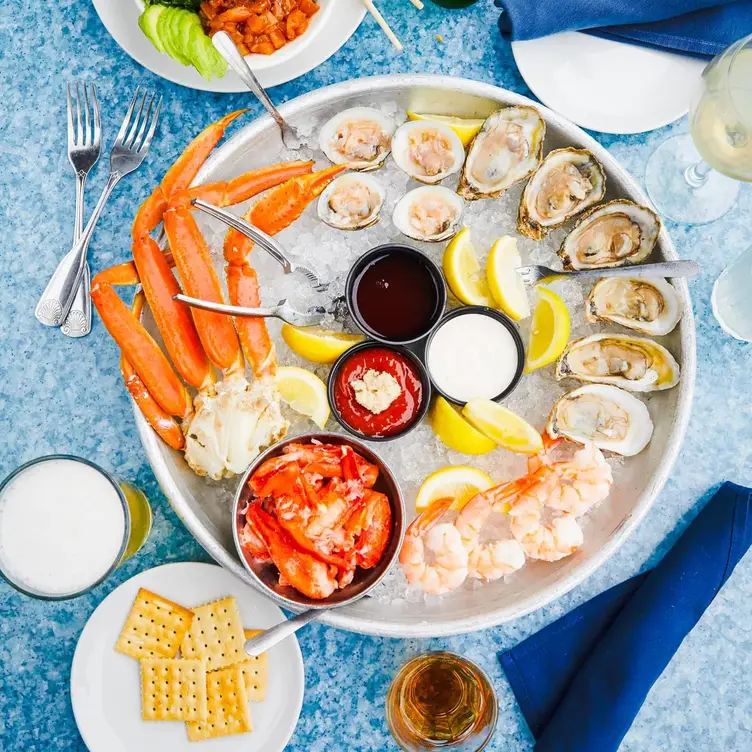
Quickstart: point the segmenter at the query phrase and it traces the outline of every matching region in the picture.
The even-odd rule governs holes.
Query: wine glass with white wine
[[[675,136],[658,147],[649,160],[646,172],[646,185],[649,196],[660,213],[675,221],[693,224],[703,224],[719,218],[735,204],[740,188],[739,181],[752,181],[752,34],[733,44],[713,59],[704,69],[689,111],[690,135]]]

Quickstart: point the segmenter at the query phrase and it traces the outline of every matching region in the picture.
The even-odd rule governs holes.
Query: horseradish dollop
[[[516,342],[507,327],[495,317],[482,313],[469,312],[449,317],[437,328],[430,342],[426,358],[428,371],[435,386],[447,396],[458,402],[465,402],[475,398],[493,399],[502,394],[514,381],[519,365],[519,355]]]
[[[356,401],[372,413],[379,414],[388,409],[395,400],[399,398],[402,392],[398,382],[390,373],[369,368],[363,375],[362,379],[354,379],[349,383],[354,392]]]

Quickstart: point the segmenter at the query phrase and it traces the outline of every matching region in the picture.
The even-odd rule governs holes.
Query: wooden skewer
[[[374,4],[372,0],[363,0],[366,7],[376,21],[380,26],[395,48],[399,52],[403,51],[403,46],[388,24]]]
[[[410,0],[410,1],[418,10],[422,10],[424,7],[423,1],[422,3],[421,0]]]

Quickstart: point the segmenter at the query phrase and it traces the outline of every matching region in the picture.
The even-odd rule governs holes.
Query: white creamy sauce
[[[469,313],[453,317],[440,326],[432,339],[427,355],[427,366],[431,377],[437,387],[457,401],[465,402],[475,398],[495,398],[513,382],[518,365],[518,353],[515,341],[508,329],[497,319],[479,313]]]
[[[72,460],[58,459],[38,463],[21,472],[5,488],[0,496],[0,568],[21,587],[42,594],[58,596],[75,593],[86,588],[99,580],[115,561],[124,538],[126,521],[120,497],[107,478],[90,466]]]

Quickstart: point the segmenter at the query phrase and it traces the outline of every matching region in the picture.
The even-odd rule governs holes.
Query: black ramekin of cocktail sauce
[[[352,267],[347,278],[345,292],[348,309],[357,326],[371,338],[383,344],[404,345],[415,343],[427,337],[442,318],[446,308],[447,294],[443,275],[439,267],[421,251],[403,244],[386,244],[367,251]]]
[[[424,364],[416,354],[406,348],[368,340],[348,349],[335,361],[330,372],[328,382],[328,400],[333,415],[339,424],[355,437],[368,441],[383,442],[395,440],[404,436],[415,428],[425,417],[430,405],[432,394],[431,380]],[[359,427],[349,420],[340,408],[341,390],[347,387],[342,378],[347,372],[347,367],[354,360],[358,361],[362,356],[379,351],[385,351],[408,363],[420,383],[420,399],[412,412],[409,422],[392,432],[384,433],[367,432],[363,427]],[[378,364],[371,364],[375,369],[380,370]],[[347,395],[347,400],[352,402],[352,395]]]
[[[517,387],[524,373],[525,361],[525,351],[523,339],[516,325],[509,317],[497,310],[484,306],[462,306],[448,312],[434,328],[426,342],[422,360],[429,376],[434,393],[441,395],[450,402],[456,405],[463,405],[467,403],[441,389],[432,376],[429,364],[429,354],[432,343],[437,333],[446,322],[456,317],[471,314],[477,314],[491,317],[501,323],[511,335],[516,350],[517,364],[513,377],[510,382],[501,393],[490,398],[494,401],[499,401],[508,396]]]

